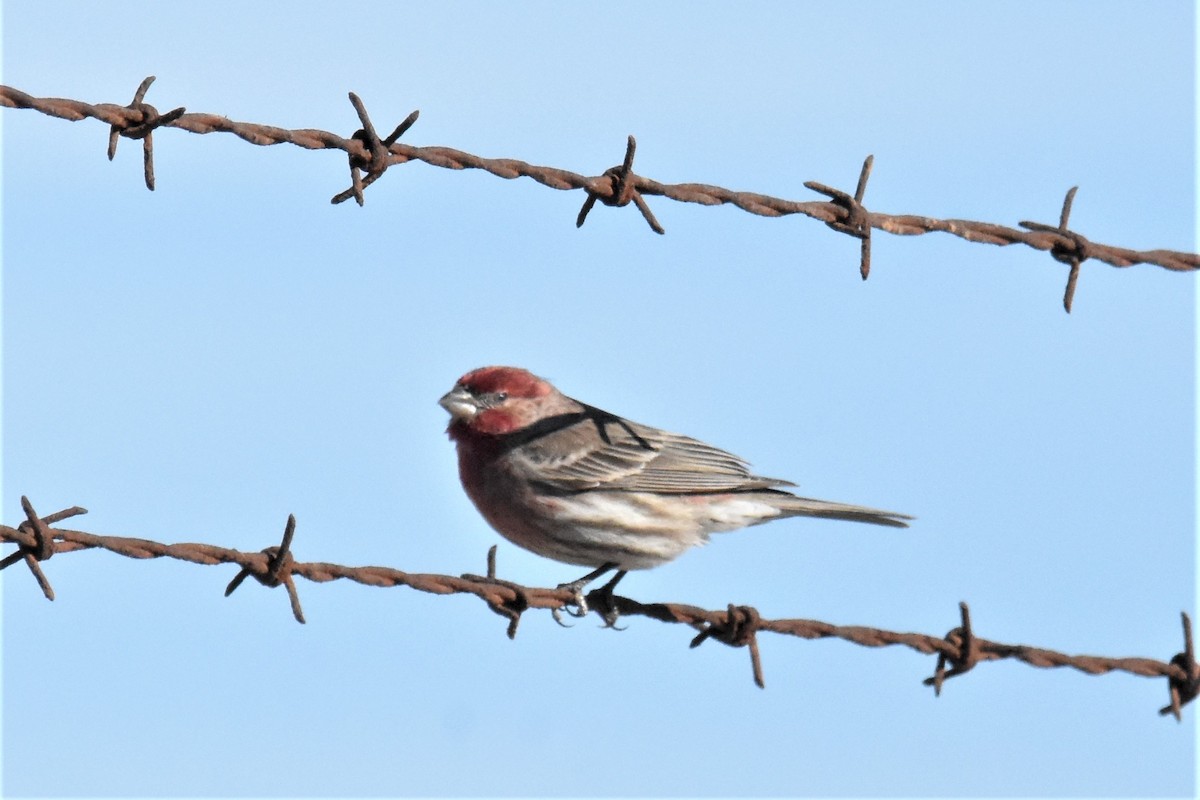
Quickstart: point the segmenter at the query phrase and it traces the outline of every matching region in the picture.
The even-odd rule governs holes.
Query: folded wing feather
[[[584,411],[533,438],[522,441],[508,456],[538,473],[538,482],[557,491],[570,492],[594,489],[672,493],[703,493],[749,491],[792,484],[786,481],[754,476],[743,459],[699,440],[634,423],[590,406],[583,406]]]

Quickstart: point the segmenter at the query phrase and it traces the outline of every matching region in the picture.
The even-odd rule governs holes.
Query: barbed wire
[[[110,124],[108,158],[114,158],[119,137],[142,139],[145,182],[150,191],[155,188],[152,133],[159,128],[176,128],[199,134],[227,132],[255,145],[290,144],[310,150],[337,149],[347,153],[352,186],[332,197],[331,202],[340,203],[353,197],[360,206],[364,203],[364,190],[392,166],[413,160],[448,169],[480,169],[507,180],[525,176],[551,188],[566,190],[583,189],[587,195],[575,222],[580,227],[597,201],[616,208],[634,203],[654,232],[664,233],[644,197],[655,196],[704,205],[730,204],[751,213],[772,218],[800,213],[861,241],[860,274],[865,281],[871,268],[871,235],[874,228],[896,235],[917,235],[939,231],[971,241],[998,245],[1023,244],[1045,252],[1070,267],[1063,299],[1064,308],[1070,312],[1082,262],[1093,259],[1121,268],[1143,263],[1181,272],[1200,270],[1200,255],[1164,249],[1142,251],[1092,242],[1068,227],[1071,208],[1078,186],[1067,190],[1058,225],[1021,220],[1023,230],[992,223],[870,211],[862,203],[874,156],[865,159],[854,195],[811,180],[803,185],[830,199],[821,201],[795,201],[757,193],[736,191],[700,183],[664,184],[632,172],[637,141],[629,135],[622,164],[590,177],[567,170],[530,164],[519,160],[486,158],[448,147],[411,145],[397,141],[416,121],[420,113],[414,110],[388,137],[380,139],[361,99],[351,91],[348,96],[363,126],[347,138],[320,129],[291,129],[233,120],[210,113],[187,113],[183,106],[161,115],[143,99],[155,77],[146,77],[128,105],[90,104],[72,99],[35,97],[11,87],[0,85],[0,106],[33,109],[48,115],[74,121],[91,118]]]
[[[1166,662],[1147,658],[1070,655],[1047,649],[995,642],[975,636],[967,603],[959,603],[961,623],[942,637],[918,633],[904,633],[863,626],[842,626],[810,619],[765,619],[751,606],[730,604],[725,610],[708,610],[682,603],[644,603],[598,588],[581,599],[569,589],[528,587],[496,577],[495,545],[489,550],[486,576],[413,573],[382,566],[352,567],[322,562],[299,562],[290,552],[297,522],[290,514],[280,544],[253,553],[202,543],[167,544],[139,538],[100,535],[50,526],[88,512],[77,506],[40,517],[26,497],[20,499],[27,519],[16,528],[0,525],[0,540],[17,544],[19,549],[0,560],[0,571],[23,560],[47,598],[53,601],[55,594],[40,565],[57,554],[97,548],[138,560],[167,557],[197,564],[236,564],[241,568],[225,590],[227,597],[249,577],[268,587],[285,586],[296,621],[305,623],[294,575],[317,583],[343,579],[374,587],[404,586],[432,594],[472,594],[484,601],[491,610],[508,620],[507,636],[514,639],[522,614],[531,609],[549,609],[559,621],[558,611],[575,607],[574,616],[584,616],[595,610],[610,628],[620,616],[641,616],[668,623],[685,624],[698,631],[689,645],[694,649],[709,638],[734,647],[748,647],[755,684],[765,687],[756,634],[765,631],[808,639],[836,638],[866,647],[901,645],[938,658],[934,674],[922,682],[940,695],[944,680],[966,673],[982,662],[1011,659],[1040,668],[1070,667],[1092,676],[1117,671],[1141,676],[1167,678],[1171,703],[1158,711],[1181,720],[1181,709],[1200,693],[1200,665],[1196,661],[1189,615],[1181,613],[1185,649]]]

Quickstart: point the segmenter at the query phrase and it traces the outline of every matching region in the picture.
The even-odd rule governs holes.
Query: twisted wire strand
[[[943,637],[920,633],[892,631],[865,626],[839,625],[812,619],[764,619],[733,606],[726,610],[710,610],[683,603],[646,603],[620,596],[605,597],[598,589],[587,594],[586,602],[610,622],[618,616],[642,616],[662,622],[687,625],[700,632],[693,646],[709,635],[734,646],[752,645],[756,681],[762,684],[754,633],[764,631],[806,639],[834,638],[871,648],[899,645],[939,658],[939,675],[945,660],[958,665],[961,673],[980,662],[1007,659],[1042,668],[1069,667],[1090,675],[1120,672],[1147,677],[1166,677],[1174,687],[1196,685],[1180,655],[1168,662],[1148,658],[1072,655],[1037,647],[999,643],[972,635],[966,605],[962,605],[964,624]],[[385,566],[347,566],[333,563],[291,561],[288,553],[287,572],[317,583],[343,579],[374,587],[404,586],[432,594],[472,594],[485,601],[491,609],[510,619],[509,635],[514,637],[520,616],[527,609],[559,610],[577,601],[571,590],[523,586],[494,578],[494,547],[487,576],[413,573]],[[134,559],[170,558],[202,565],[235,564],[266,585],[280,585],[269,580],[273,561],[279,561],[280,547],[252,553],[205,543],[165,543],[139,538],[100,535],[72,529],[44,527],[52,555],[92,549],[100,549]],[[16,528],[0,525],[0,540],[17,544],[20,548],[0,562],[0,569],[14,563],[41,546],[31,522]],[[76,507],[41,519],[45,525],[84,512]],[[295,519],[290,520],[284,543],[289,544]],[[925,682],[940,689],[941,679],[937,676]],[[302,622],[297,601],[293,596],[293,607]],[[1185,614],[1185,631],[1191,631]],[[739,634],[730,632],[741,625]]]
[[[656,196],[707,206],[729,204],[753,214],[770,217],[801,214],[833,226],[844,225],[854,212],[845,199],[798,201],[698,183],[666,184],[628,172],[627,198],[616,198],[619,182],[611,172],[591,177],[563,169],[535,165],[515,159],[483,157],[445,146],[414,146],[399,141],[387,144],[388,163],[377,169],[414,160],[446,169],[480,169],[505,180],[526,177],[548,187],[561,190],[581,189],[609,204],[622,205],[641,196]],[[941,231],[972,242],[1000,245],[1021,244],[1059,255],[1076,247],[1082,238],[1064,229],[1024,230],[987,222],[868,211],[859,205],[861,195],[850,199],[865,216],[867,226],[903,237]],[[200,134],[226,132],[260,146],[286,143],[312,150],[340,149],[358,164],[371,163],[371,151],[360,136],[343,137],[320,129],[291,129],[234,120],[210,113],[180,113],[160,125]],[[157,117],[157,110],[139,101],[128,107],[109,103],[91,104],[71,99],[35,97],[14,88],[0,85],[0,106],[37,110],[44,114],[73,121],[92,118],[143,137],[146,132],[140,128]],[[1137,250],[1087,241],[1086,256],[1120,268],[1146,262],[1173,271],[1187,272],[1200,269],[1200,255],[1167,249]],[[335,198],[337,202],[352,195],[346,191]]]

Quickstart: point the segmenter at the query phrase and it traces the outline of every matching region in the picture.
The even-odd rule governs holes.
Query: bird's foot
[[[627,626],[623,627],[615,625],[620,616],[620,614],[614,599],[613,591],[616,585],[625,575],[626,571],[619,571],[612,579],[599,589],[590,593],[594,607],[604,620],[604,627],[616,630],[625,630]]]
[[[565,627],[573,627],[563,621],[561,614],[564,610],[568,615],[577,618],[585,617],[590,611],[587,601],[582,591],[590,579],[586,578],[558,585],[556,589],[569,591],[572,595],[572,599],[564,605],[551,610],[552,616],[559,625]]]
[[[592,596],[593,606],[604,621],[604,627],[610,627],[615,631],[624,631],[628,625],[617,625],[617,621],[620,617],[617,607],[612,601],[612,594],[610,590],[603,593],[596,591]]]
[[[572,597],[570,601],[551,611],[556,622],[565,627],[570,627],[562,621],[561,612],[565,610],[570,615],[577,618],[585,617],[589,612],[587,601],[583,594],[583,588],[591,582],[610,571],[617,568],[617,563],[610,562],[604,564],[580,578],[576,580],[558,585],[557,590],[565,590],[571,593]],[[618,573],[618,577],[610,582],[610,586],[615,584],[624,573],[623,571]],[[569,606],[574,606],[576,610],[571,610]]]

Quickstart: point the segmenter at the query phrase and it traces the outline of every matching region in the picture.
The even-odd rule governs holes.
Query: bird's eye
[[[497,392],[495,395],[495,400],[498,404],[506,401],[508,396],[506,392]]]

